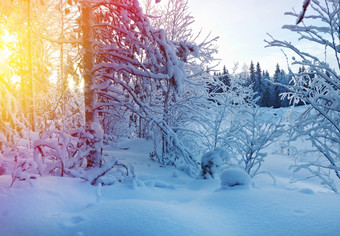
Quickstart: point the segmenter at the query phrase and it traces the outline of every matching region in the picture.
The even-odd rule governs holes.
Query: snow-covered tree
[[[148,15],[152,14],[150,21],[153,27],[163,29],[167,34],[170,40],[181,52],[179,55],[184,64],[184,68],[187,75],[183,82],[183,92],[178,94],[176,99],[167,99],[168,95],[164,96],[163,88],[170,85],[164,84],[155,88],[150,92],[141,90],[142,86],[138,85],[139,90],[142,91],[142,95],[148,98],[150,107],[152,106],[155,111],[158,110],[165,114],[163,117],[176,134],[179,140],[192,150],[195,149],[190,143],[194,134],[191,122],[198,114],[203,114],[209,105],[207,104],[210,95],[206,92],[209,82],[213,78],[205,72],[205,68],[215,59],[211,56],[217,51],[211,43],[216,39],[205,38],[202,42],[198,43],[199,39],[193,35],[191,26],[194,21],[188,10],[188,1],[184,0],[170,0],[168,1],[163,1],[164,5],[154,4],[147,0],[144,7]],[[167,146],[167,142],[163,135],[158,128],[153,125],[147,125],[152,128],[154,138],[160,140],[155,142],[156,146],[153,154],[156,154],[158,150],[165,150],[164,147]],[[158,152],[156,158],[163,163],[171,163],[174,156],[173,152]],[[188,54],[187,50],[182,51],[186,46],[184,45],[197,45],[196,49],[199,49],[193,54]]]
[[[71,107],[66,102],[75,103],[75,99],[71,98],[68,79],[75,79],[77,72],[77,63],[79,64],[79,56],[76,37],[78,33],[73,31],[77,26],[75,18],[79,16],[74,10],[70,11],[70,1],[63,0],[59,1],[46,0],[16,1],[5,0],[0,2],[1,26],[1,32],[7,31],[14,41],[7,47],[11,53],[7,63],[10,68],[12,74],[8,76],[9,81],[13,75],[16,79],[18,84],[15,92],[22,105],[23,112],[28,120],[33,120],[31,112],[35,113],[34,114],[35,125],[31,124],[31,130],[33,127],[38,131],[42,131],[57,127],[62,127],[68,111],[65,107]],[[20,26],[30,24],[29,28]]]
[[[299,74],[291,72],[292,76],[292,85],[287,86],[291,92],[286,94],[289,99],[297,105],[301,100],[308,105],[306,111],[295,124],[295,131],[300,135],[306,135],[310,140],[315,148],[325,157],[321,160],[313,161],[296,169],[307,169],[313,175],[318,176],[322,179],[322,183],[326,185],[336,192],[338,191],[335,184],[332,181],[332,176],[340,180],[340,158],[339,154],[340,148],[340,82],[338,72],[340,68],[339,52],[340,44],[340,3],[336,0],[328,0],[322,1],[312,0],[304,2],[303,11],[299,14],[292,12],[285,13],[297,18],[300,24],[283,26],[283,28],[295,32],[299,35],[301,41],[325,50],[328,58],[323,59],[323,56],[315,54],[312,52],[305,51],[298,46],[286,41],[273,39],[268,42],[268,46],[284,48],[295,53],[292,64],[306,67],[307,71]],[[307,75],[310,79],[306,80]]]
[[[192,156],[177,136],[172,117],[178,106],[178,102],[185,90],[184,86],[187,75],[185,67],[190,57],[199,56],[199,47],[192,43],[183,41],[177,42],[169,40],[165,31],[161,29],[156,29],[152,27],[148,19],[144,14],[137,1],[126,0],[118,3],[102,2],[98,1],[83,3],[83,29],[84,67],[86,115],[87,126],[91,128],[91,123],[97,123],[101,113],[107,112],[106,108],[123,107],[127,108],[131,115],[135,114],[160,131],[162,138],[161,160],[166,164],[175,164],[175,160],[179,160],[190,166],[196,166]]]
[[[194,17],[190,14],[188,0],[166,0],[161,3],[163,4],[158,4],[153,1],[148,0],[144,0],[144,5],[146,15],[152,15],[150,21],[153,26],[158,29],[164,29],[167,33],[169,40],[174,41],[180,42],[191,41],[193,38],[193,31],[190,26],[194,23]]]

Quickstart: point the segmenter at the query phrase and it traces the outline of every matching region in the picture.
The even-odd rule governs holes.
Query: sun
[[[11,46],[17,42],[17,40],[16,36],[12,35],[6,30],[4,30],[2,35],[0,37],[1,38],[0,43],[0,48],[1,52],[0,57],[1,60],[5,61],[10,57],[12,53],[10,49]]]
[[[9,31],[3,28],[0,31],[0,63],[1,75],[6,78],[13,83],[17,83],[21,80],[20,79],[19,77],[13,74],[13,70],[10,65],[9,60],[10,57],[13,53],[13,49],[18,41],[16,37],[17,36],[11,35]]]
[[[15,42],[17,42],[17,40],[16,36],[12,35],[6,30],[4,30],[4,35],[1,36],[3,43],[8,44]]]

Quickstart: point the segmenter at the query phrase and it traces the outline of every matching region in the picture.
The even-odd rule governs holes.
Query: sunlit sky
[[[300,12],[302,8],[303,0],[208,0],[189,0],[190,10],[195,19],[194,27],[196,31],[202,28],[202,32],[206,34],[211,32],[213,36],[219,36],[218,44],[219,50],[217,57],[221,59],[219,68],[226,64],[227,69],[231,70],[235,62],[239,62],[239,69],[240,71],[245,62],[248,66],[253,59],[254,63],[260,62],[262,69],[268,70],[271,75],[273,74],[277,63],[285,70],[287,66],[286,60],[282,52],[277,48],[265,48],[264,39],[269,39],[267,32],[278,39],[283,39],[289,41],[294,40],[297,36],[289,31],[281,29],[284,24],[294,24],[297,20],[293,17],[284,15],[285,12],[290,11],[294,8],[296,12]]]

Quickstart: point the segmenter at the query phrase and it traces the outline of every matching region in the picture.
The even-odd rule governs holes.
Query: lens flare
[[[12,72],[12,69],[9,63],[9,59],[10,57],[13,53],[11,50],[11,48],[15,47],[15,42],[16,44],[17,40],[16,36],[12,35],[11,35],[6,29],[2,31],[2,35],[0,35],[0,61],[1,75],[6,78],[10,80],[12,83],[16,83],[20,81],[20,77],[19,79],[18,76],[14,76]]]
[[[4,30],[4,35],[2,36],[1,37],[3,43],[5,44],[9,44],[15,42],[17,42],[17,40],[16,36],[12,35],[6,30]]]

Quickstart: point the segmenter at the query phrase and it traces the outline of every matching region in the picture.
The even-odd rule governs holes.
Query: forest
[[[102,198],[102,191],[113,191],[110,186],[129,184],[137,188],[143,186],[171,190],[179,182],[165,183],[155,180],[151,183],[138,176],[138,162],[151,166],[156,165],[158,169],[150,169],[149,175],[166,172],[171,168],[173,177],[183,176],[186,181],[201,181],[200,186],[212,187],[217,179],[221,179],[222,189],[238,186],[251,186],[256,189],[256,183],[268,183],[262,178],[278,183],[280,178],[269,170],[268,163],[276,164],[269,159],[275,147],[283,157],[276,163],[283,163],[286,157],[290,160],[289,173],[298,175],[300,180],[317,179],[317,188],[337,196],[340,190],[340,122],[340,2],[335,0],[301,0],[301,11],[284,13],[296,19],[296,24],[284,25],[283,29],[296,33],[300,40],[323,47],[325,58],[321,58],[283,39],[277,39],[270,35],[265,36],[266,47],[279,48],[291,63],[286,72],[278,63],[272,76],[257,62],[252,61],[246,71],[238,72],[237,67],[220,71],[217,53],[218,37],[193,32],[192,26],[195,20],[191,14],[187,0],[85,0],[2,0],[0,4],[0,192],[4,198],[40,183],[41,188],[48,189],[49,178],[57,178],[61,185],[55,185],[61,193],[64,183],[66,189],[72,189],[71,181],[83,181],[95,189],[98,203]],[[79,235],[94,235],[73,231],[65,231],[57,228],[54,234]],[[70,220],[72,227],[87,218],[78,216]],[[1,224],[9,235],[20,232]],[[45,231],[33,231],[22,235],[44,235]],[[149,151],[131,151],[145,144]],[[117,235],[131,235],[129,231],[117,231]],[[208,231],[200,234],[188,230],[189,235],[207,235]],[[0,218],[7,215],[7,211],[0,209]],[[145,231],[141,235],[158,235]],[[178,230],[165,235],[178,235]],[[225,235],[219,231],[210,235]],[[198,184],[187,188],[193,191]],[[124,192],[124,187],[114,187]],[[138,157],[143,152],[143,159]]]

